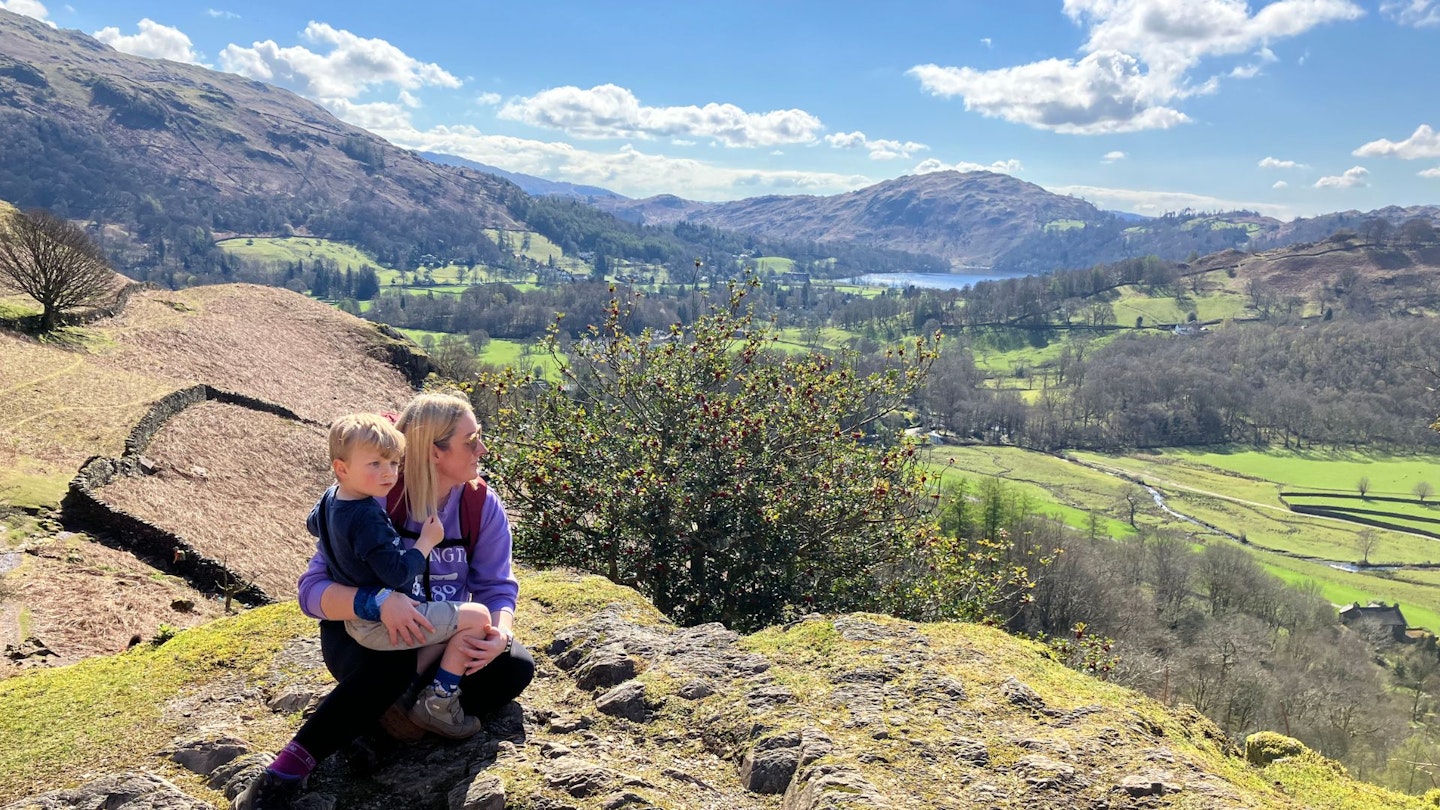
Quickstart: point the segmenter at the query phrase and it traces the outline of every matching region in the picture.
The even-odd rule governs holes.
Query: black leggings
[[[319,763],[352,740],[372,730],[385,710],[399,698],[416,677],[416,650],[378,651],[363,647],[346,633],[343,621],[320,621],[320,632],[323,660],[337,683],[294,737]],[[461,704],[467,714],[484,716],[502,707],[520,695],[533,678],[535,664],[531,653],[516,640],[509,655],[501,655],[480,671],[461,679]]]

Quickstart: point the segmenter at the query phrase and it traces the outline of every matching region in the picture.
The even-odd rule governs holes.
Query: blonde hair
[[[414,450],[404,457],[404,476],[409,518],[415,521],[422,521],[437,513],[439,506],[438,499],[446,494],[438,492],[436,477],[429,450],[432,446],[442,445],[452,438],[456,425],[463,415],[474,415],[469,401],[456,395],[428,393],[418,395],[407,405],[400,415],[396,425]]]
[[[353,453],[360,449],[375,449],[387,460],[398,460],[405,455],[406,437],[385,418],[374,414],[350,414],[336,419],[329,428],[328,447],[331,461],[348,461]]]

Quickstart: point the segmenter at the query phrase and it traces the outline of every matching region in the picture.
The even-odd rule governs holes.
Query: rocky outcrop
[[[301,807],[356,810],[670,808],[825,810],[845,808],[1154,808],[1181,798],[1188,808],[1298,808],[1307,804],[1250,772],[1237,748],[1197,713],[1171,713],[1139,696],[1058,667],[1035,649],[988,628],[968,625],[918,625],[876,616],[812,616],[744,638],[718,625],[675,628],[628,592],[593,578],[548,571],[522,580],[521,626],[535,648],[538,677],[522,699],[486,720],[484,731],[470,740],[401,743],[376,731],[320,765],[309,781]],[[61,807],[205,808],[195,785],[233,797],[271,758],[248,740],[260,729],[294,725],[328,691],[315,637],[303,634],[287,643],[265,672],[202,686],[168,698],[164,715],[183,718],[185,731],[136,768],[165,763],[158,776],[122,771],[10,803],[3,810]],[[1342,771],[1326,770],[1328,780],[1345,779]]]

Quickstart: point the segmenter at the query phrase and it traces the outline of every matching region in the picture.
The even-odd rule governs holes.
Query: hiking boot
[[[300,795],[304,779],[286,779],[266,769],[250,783],[232,802],[232,810],[292,810],[296,798]]]
[[[466,739],[478,733],[483,727],[483,722],[478,718],[465,715],[460,705],[458,690],[447,696],[438,695],[433,689],[426,689],[409,712],[409,719],[422,728],[451,739]]]
[[[411,718],[410,711],[413,707],[412,703],[403,697],[384,711],[379,720],[380,727],[386,734],[398,741],[408,743],[416,742],[424,736],[426,729],[420,726]]]

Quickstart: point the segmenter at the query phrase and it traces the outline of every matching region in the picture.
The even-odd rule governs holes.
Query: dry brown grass
[[[130,370],[141,369],[177,388],[195,381],[283,404],[304,417],[326,422],[351,411],[394,409],[414,393],[401,373],[376,355],[374,326],[289,291],[251,285],[223,285],[172,292],[149,292],[134,296],[125,312],[102,326],[116,348],[94,359],[100,367]]]
[[[324,430],[235,406],[206,402],[186,409],[166,423],[145,453],[161,467],[156,475],[119,479],[95,493],[104,501],[171,531],[189,541],[200,553],[217,560],[278,599],[293,597],[297,578],[314,551],[314,541],[305,528],[305,517],[330,480]]]
[[[21,564],[7,580],[15,602],[26,606],[25,632],[42,640],[60,657],[58,663],[70,663],[92,655],[122,652],[134,634],[149,641],[163,624],[178,628],[194,627],[219,617],[224,610],[220,601],[209,599],[177,578],[157,574],[154,569],[131,554],[94,543],[77,534],[61,539],[55,539],[23,555]],[[13,626],[0,635],[2,643],[15,643],[19,634]],[[4,659],[0,678],[19,672]],[[180,599],[194,604],[191,610],[179,610],[170,605]]]
[[[378,335],[372,325],[288,291],[249,285],[222,285],[179,291],[146,291],[133,295],[124,313],[70,331],[67,342],[48,342],[0,331],[0,490],[15,503],[44,508],[57,506],[68,481],[90,455],[119,456],[126,436],[156,399],[196,382],[281,404],[309,419],[326,422],[347,411],[398,409],[413,393],[402,374],[382,360]],[[321,430],[214,403],[189,409],[165,428],[147,452],[166,467],[162,475],[115,483],[99,495],[185,537],[206,555],[222,561],[276,597],[289,598],[313,546],[302,521],[329,479]],[[32,615],[36,634],[67,657],[114,651],[134,633],[151,634],[161,621],[178,626],[186,617],[171,616],[165,591],[136,587],[134,577],[152,572],[136,560],[127,585],[27,556],[33,565],[5,576],[12,595],[0,611],[0,638],[14,638],[18,618]],[[85,559],[110,551],[75,539]],[[198,465],[208,472],[203,478],[189,472]],[[123,589],[124,606],[110,604]],[[104,606],[75,612],[73,605]]]
[[[1389,300],[1396,296],[1412,295],[1428,286],[1440,285],[1440,269],[1433,249],[1410,249],[1379,251],[1323,242],[1312,245],[1301,245],[1269,251],[1242,259],[1236,276],[1242,281],[1253,278],[1262,281],[1279,294],[1308,296],[1318,287],[1333,284],[1343,271],[1352,270],[1367,283],[1378,300]]]

